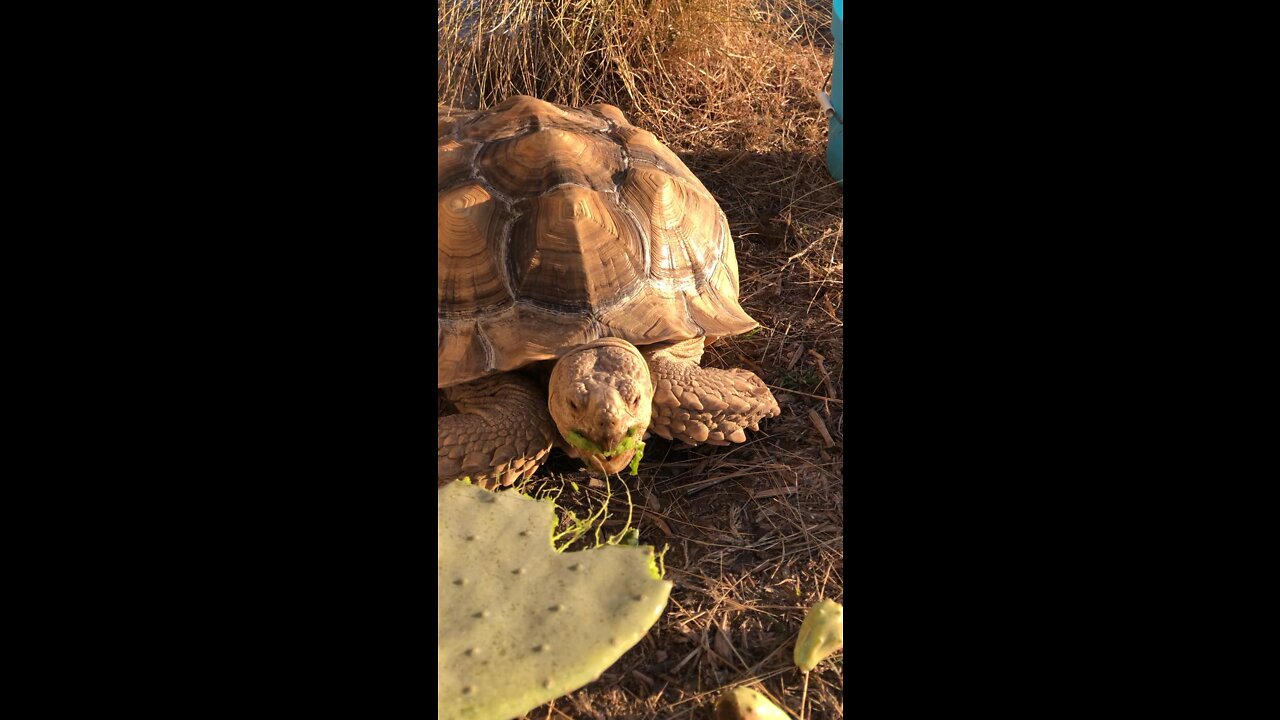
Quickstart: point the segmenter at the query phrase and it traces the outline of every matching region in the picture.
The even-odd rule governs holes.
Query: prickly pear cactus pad
[[[557,553],[550,542],[555,523],[554,505],[511,492],[493,493],[460,481],[438,490],[438,616],[438,707],[444,720],[508,720],[592,682],[646,634],[665,608],[672,583],[655,578],[651,569],[652,547],[606,546],[582,552]]]
[[[794,662],[804,672],[809,672],[819,663],[843,645],[843,607],[829,599],[824,599],[810,609],[803,622],[799,632],[794,652]]]
[[[715,720],[790,720],[790,716],[757,691],[747,687],[740,687],[721,695],[715,710]]]

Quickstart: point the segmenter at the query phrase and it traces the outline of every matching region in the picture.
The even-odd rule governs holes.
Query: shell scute
[[[500,246],[503,241],[503,228],[508,214],[482,185],[472,183],[459,186],[442,193],[438,205],[438,303],[441,309],[453,315],[495,310],[513,303],[514,299],[506,287],[505,274],[498,261]]]
[[[548,128],[560,128],[577,132],[604,131],[609,127],[605,121],[588,113],[547,102],[528,96],[513,96],[488,110],[480,113],[457,128],[459,139],[491,141]]]
[[[530,210],[514,223],[510,252],[510,267],[513,286],[519,297],[553,308],[568,311],[596,311],[606,308],[620,297],[634,294],[645,279],[644,241],[638,229],[610,198],[576,185],[564,185],[535,199]]]
[[[623,171],[623,160],[616,146],[601,134],[574,132],[558,128],[549,128],[544,130],[485,144],[477,159],[482,175],[501,192],[513,197],[536,194],[554,186],[570,183],[601,191],[614,190],[614,177]]]
[[[633,127],[618,128],[618,134],[623,140],[623,147],[633,161],[655,167],[694,186],[708,197],[713,197],[701,182],[676,155],[663,145],[651,132]]]

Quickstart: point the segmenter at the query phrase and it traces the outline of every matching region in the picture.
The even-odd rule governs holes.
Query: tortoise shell
[[[633,127],[616,107],[596,104],[577,110],[518,95],[484,112],[459,114],[443,108],[438,113],[438,388],[561,356],[579,345],[610,335],[640,346],[663,341],[738,334],[758,326],[738,305],[738,270],[727,220],[710,193],[686,166],[649,132]]]

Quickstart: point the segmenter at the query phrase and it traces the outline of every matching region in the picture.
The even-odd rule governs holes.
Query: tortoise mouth
[[[630,464],[633,475],[637,473],[638,460],[643,454],[643,426],[637,425],[629,429],[623,440],[610,450],[604,450],[597,444],[578,431],[571,431],[564,436],[573,449],[573,455],[583,461],[590,470],[607,474],[619,473]]]
[[[593,453],[583,453],[581,458],[590,470],[607,474],[616,474],[622,472],[630,463],[636,452],[633,448],[620,454],[607,457],[601,454]]]

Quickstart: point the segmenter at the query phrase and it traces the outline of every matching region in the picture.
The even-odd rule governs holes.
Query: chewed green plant
[[[632,428],[627,433],[623,440],[614,448],[607,450],[601,448],[596,444],[576,431],[570,431],[564,438],[572,445],[578,449],[586,452],[599,454],[607,458],[612,458],[632,450],[636,451],[630,463],[631,476],[638,475],[638,467],[643,455],[645,445],[636,428]]]
[[[598,533],[606,517],[607,504],[603,504],[588,517],[580,518],[573,510],[567,510],[565,515],[564,522],[567,526],[563,531],[553,532],[552,543],[558,553],[565,551],[594,529]]]
[[[665,607],[673,583],[658,579],[652,547],[609,544],[581,552],[558,552],[550,541],[555,523],[555,504],[511,492],[495,493],[457,481],[438,491],[437,543],[438,711],[449,720],[507,720],[592,682],[649,631]]]
[[[558,552],[566,551],[592,532],[594,542],[586,547],[598,547],[606,544],[639,545],[638,529],[632,526],[634,505],[631,499],[630,490],[625,484],[627,516],[623,526],[618,532],[610,536],[602,537],[604,526],[611,516],[608,511],[613,497],[613,485],[606,476],[604,480],[605,494],[599,506],[592,510],[590,504],[588,516],[580,518],[575,511],[557,506],[563,513],[561,524],[565,529],[552,533],[552,543]],[[546,485],[534,496],[541,500],[557,503],[564,492],[564,485]],[[576,494],[581,489],[572,479],[569,483]]]
[[[552,535],[552,542],[558,552],[564,552],[594,529],[594,543],[588,547],[599,547],[605,545],[616,545],[640,547],[640,530],[632,526],[634,506],[628,485],[621,485],[626,492],[627,516],[621,529],[615,534],[605,537],[600,536],[605,523],[611,516],[606,512],[613,496],[612,485],[606,476],[604,481],[606,490],[600,507],[584,518],[579,519],[573,511],[567,510],[564,522],[567,526],[566,530]],[[671,546],[664,544],[662,550],[652,553],[649,560],[651,574],[658,579],[665,579],[665,555]],[[563,487],[551,488],[539,498],[545,501],[558,499],[563,491]],[[571,483],[575,491],[579,489],[576,483]]]

